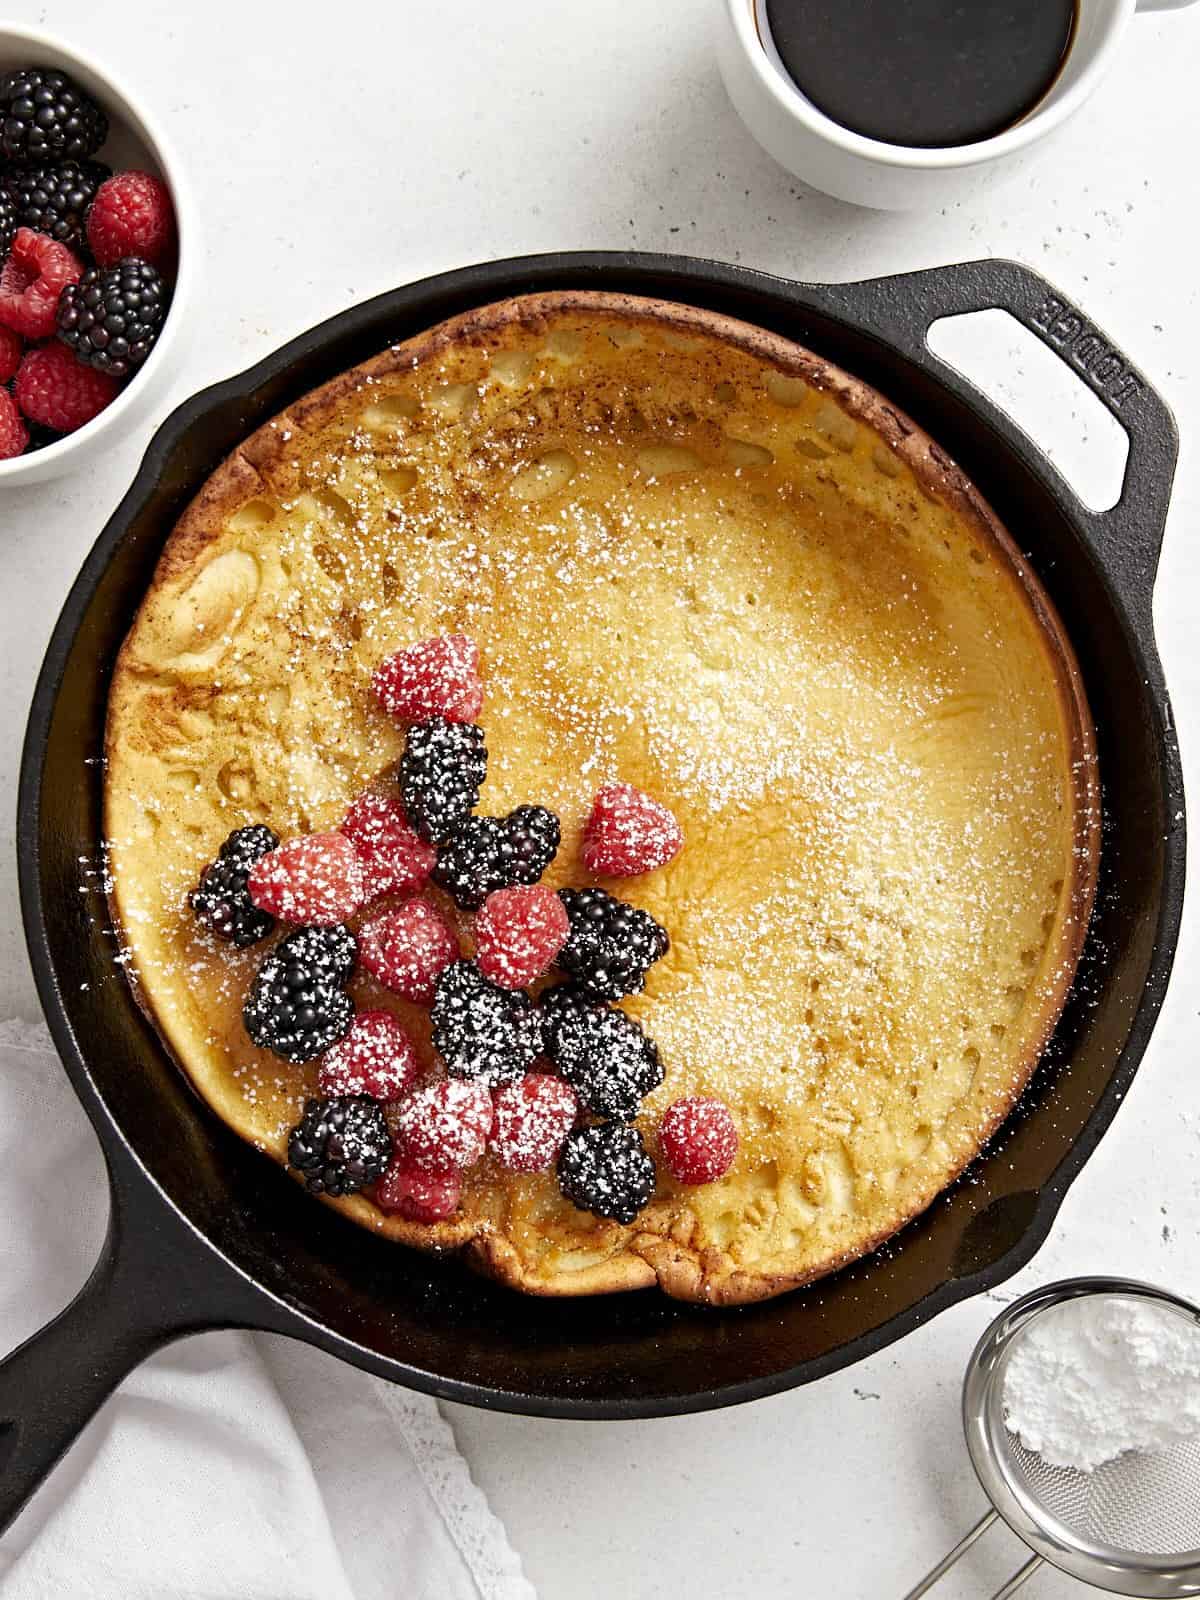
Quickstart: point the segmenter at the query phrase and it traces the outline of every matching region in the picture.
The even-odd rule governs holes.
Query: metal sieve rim
[[[1200,1307],[1158,1286],[1124,1278],[1082,1277],[1051,1283],[1018,1299],[988,1326],[971,1355],[963,1385],[962,1412],[965,1439],[974,1471],[987,1497],[1011,1530],[1042,1558],[1072,1576],[1110,1592],[1156,1600],[1200,1594],[1200,1548],[1161,1557],[1134,1553],[1080,1537],[1041,1507],[1031,1495],[1000,1466],[989,1420],[999,1412],[1000,1401],[995,1391],[1002,1378],[1010,1341],[1036,1316],[1068,1300],[1099,1295],[1115,1295],[1167,1304],[1191,1317],[1200,1327]]]

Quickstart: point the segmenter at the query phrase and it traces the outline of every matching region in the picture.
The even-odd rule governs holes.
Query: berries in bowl
[[[177,164],[141,107],[103,71],[64,45],[34,30],[0,27],[0,486],[44,480],[76,466],[145,408],[170,370],[169,350],[179,334],[195,235]]]

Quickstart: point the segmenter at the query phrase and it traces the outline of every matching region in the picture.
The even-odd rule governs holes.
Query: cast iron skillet
[[[134,483],[87,559],[54,633],[33,701],[21,774],[18,850],[26,932],[41,998],[65,1066],[102,1142],[111,1181],[111,1225],[99,1263],[74,1304],[0,1366],[0,1525],[13,1515],[107,1394],[138,1361],[180,1335],[222,1326],[269,1329],[303,1339],[384,1377],[454,1400],[551,1417],[626,1418],[695,1411],[764,1396],[812,1380],[876,1351],[948,1306],[1014,1273],[1042,1243],[1066,1189],[1108,1125],[1146,1047],[1166,985],[1180,922],[1185,850],[1181,770],[1151,624],[1151,592],[1178,446],[1164,403],[1084,317],[1029,269],[996,260],[841,286],[796,284],[720,264],[647,255],[577,254],[519,259],[467,268],[388,293],[327,322],[247,372],[188,401],[157,432]],[[655,1291],[573,1303],[522,1298],[459,1267],[389,1245],[304,1198],[281,1170],[241,1142],[194,1095],[135,1005],[118,968],[100,881],[80,863],[100,863],[101,742],[110,664],[179,511],[227,451],[297,396],[397,340],[466,308],[521,292],[572,287],[625,291],[712,307],[792,336],[890,395],[962,464],[1024,547],[1062,614],[1080,661],[1097,726],[1107,814],[1100,894],[1081,973],[1045,1063],[997,1146],[886,1250],[808,1289],[762,1305],[719,1313],[674,1303]],[[1101,516],[1086,511],[1031,440],[925,346],[926,330],[939,316],[995,307],[1007,309],[1066,360],[1128,429],[1131,451],[1120,503]]]

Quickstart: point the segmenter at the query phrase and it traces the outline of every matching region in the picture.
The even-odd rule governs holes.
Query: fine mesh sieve
[[[1045,1560],[1089,1584],[1123,1595],[1159,1598],[1200,1595],[1200,1437],[1189,1438],[1160,1453],[1126,1452],[1089,1473],[1052,1466],[1021,1444],[1005,1425],[1003,1403],[1004,1377],[1009,1358],[1039,1317],[1070,1299],[1099,1296],[1149,1301],[1191,1324],[1200,1349],[1200,1309],[1162,1289],[1123,1279],[1083,1278],[1052,1284],[1018,1300],[989,1326],[972,1355],[964,1381],[962,1407],[966,1440],[976,1474],[993,1507],[904,1599],[919,1600],[1000,1516],[1035,1553],[991,1599],[1007,1600]]]

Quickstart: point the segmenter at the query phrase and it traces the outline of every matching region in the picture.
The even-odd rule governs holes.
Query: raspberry
[[[395,909],[384,913],[365,925],[360,931],[360,949],[362,964],[385,988],[407,1000],[426,1005],[432,1003],[437,978],[460,954],[458,940],[439,912],[425,901],[414,899]]]
[[[288,841],[256,862],[248,875],[250,898],[256,907],[289,922],[325,926],[343,922],[360,908],[365,898],[364,871],[354,846],[340,833],[330,832],[299,837]]]
[[[394,1124],[398,1136],[399,1150],[410,1166],[429,1172],[441,1172],[468,1167],[481,1159],[493,1124],[492,1100],[486,1088],[481,1084],[451,1079],[438,1082],[416,1091],[401,1106]]]
[[[80,279],[84,266],[68,247],[22,226],[18,229],[9,254],[0,272],[0,322],[28,339],[47,338],[55,332],[58,302],[64,288]]]
[[[489,1147],[503,1166],[514,1171],[530,1173],[544,1170],[553,1165],[568,1134],[578,1118],[579,1106],[575,1093],[563,1080],[547,1074],[530,1073],[518,1082],[500,1086],[493,1095],[494,1121]]]
[[[0,460],[10,459],[21,455],[25,450],[29,441],[29,434],[12,397],[6,390],[0,388]]]
[[[635,876],[663,865],[674,857],[682,847],[683,837],[678,822],[665,806],[631,784],[616,782],[600,788],[584,830],[582,858],[589,871],[614,876]]]
[[[560,898],[546,886],[536,885],[497,890],[488,896],[475,921],[476,963],[486,978],[505,989],[523,989],[547,971],[567,940],[571,924]]]
[[[116,397],[120,387],[115,380],[83,365],[63,345],[50,344],[29,351],[24,357],[14,383],[14,395],[24,415],[31,421],[61,433],[73,432],[93,419]]]
[[[399,799],[366,792],[351,805],[340,829],[352,842],[364,866],[367,900],[391,893],[412,892],[423,888],[437,859],[437,848],[424,842],[409,826]]]
[[[399,1100],[412,1089],[419,1074],[419,1065],[413,1043],[397,1019],[385,1011],[359,1012],[345,1036],[328,1050],[318,1066],[318,1085],[323,1096],[367,1096],[386,1102]]]
[[[437,716],[453,722],[474,723],[482,707],[483,690],[478,671],[479,653],[474,641],[462,635],[436,637],[408,646],[385,659],[373,674],[372,689],[379,703],[392,717],[420,723]]]
[[[395,1157],[375,1192],[376,1203],[385,1212],[398,1214],[407,1220],[419,1222],[434,1222],[448,1219],[457,1211],[461,1195],[462,1180],[459,1171],[427,1172],[414,1166],[404,1157]]]
[[[169,191],[161,180],[145,172],[128,170],[109,178],[100,186],[87,217],[87,239],[94,257],[99,266],[111,266],[126,257],[136,256],[162,269],[172,263],[177,247],[175,216]]]
[[[674,1101],[664,1113],[659,1126],[659,1147],[667,1170],[681,1183],[692,1185],[711,1183],[724,1175],[732,1166],[738,1147],[738,1134],[731,1114],[724,1102],[715,1098],[693,1097]]]
[[[7,383],[15,374],[21,362],[24,346],[22,339],[16,332],[0,324],[0,384]]]

